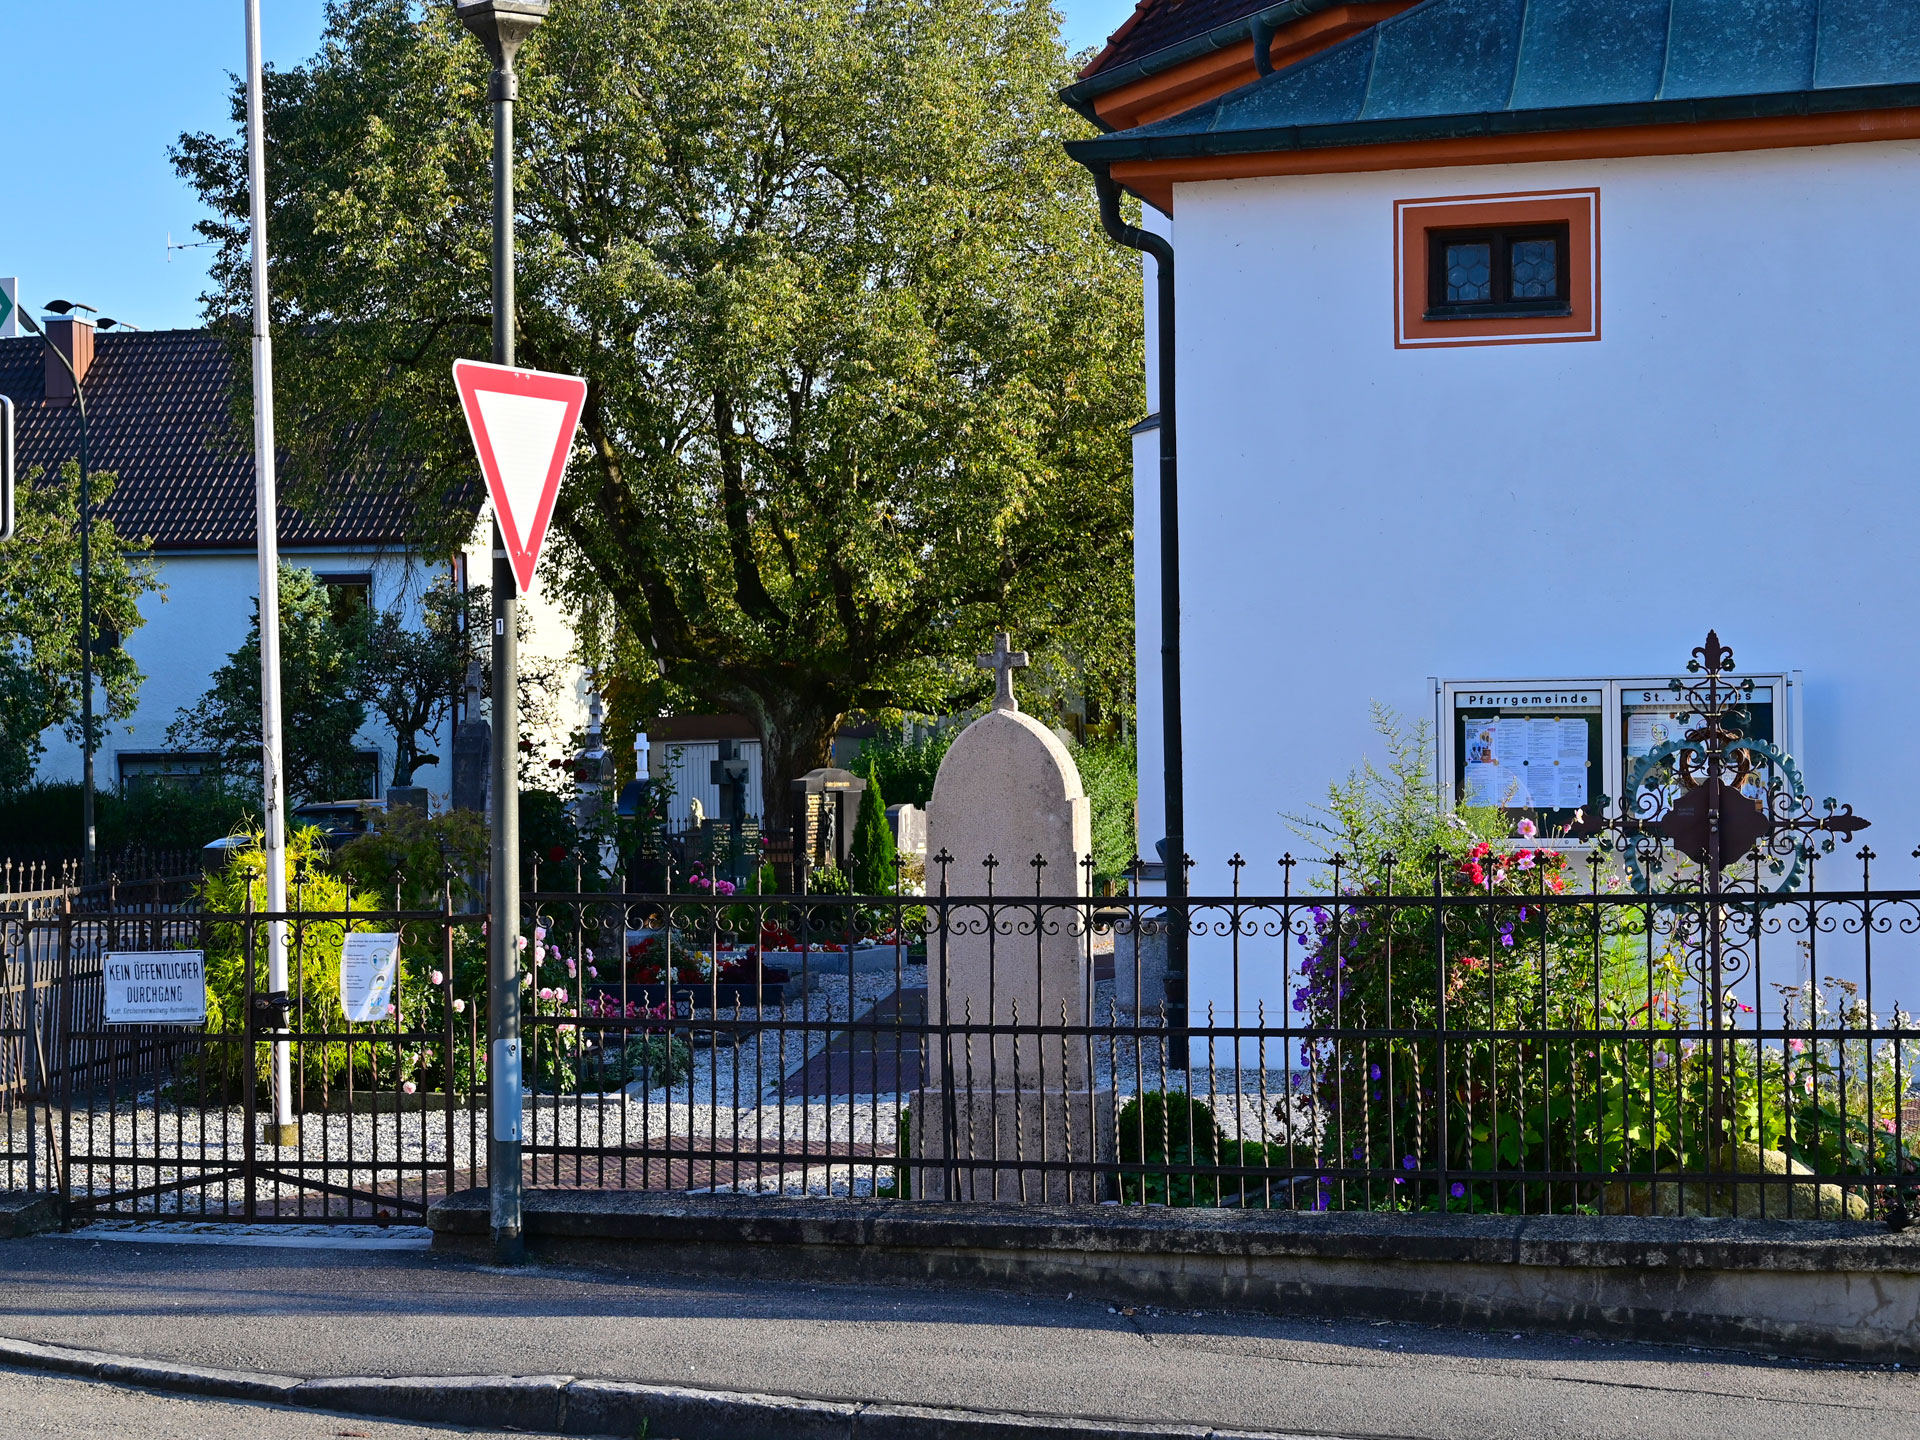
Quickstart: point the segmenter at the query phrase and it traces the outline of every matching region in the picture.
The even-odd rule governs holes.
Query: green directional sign
[[[4,329],[12,317],[15,306],[13,299],[4,289],[0,289],[0,329]]]

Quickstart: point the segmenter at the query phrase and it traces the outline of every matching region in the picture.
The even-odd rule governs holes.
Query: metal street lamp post
[[[41,338],[46,349],[59,358],[72,379],[79,423],[80,615],[79,635],[82,669],[83,797],[83,877],[92,880],[96,857],[95,788],[95,739],[93,721],[93,666],[94,638],[91,625],[90,594],[90,460],[88,427],[82,381],[71,357],[59,349],[25,307],[18,309],[19,320]],[[54,299],[43,308],[64,316],[76,309],[92,311],[92,307]]]
[[[517,785],[517,721],[516,584],[497,517],[493,532],[493,622],[491,838],[489,937],[489,1083],[492,1095],[489,1153],[490,1221],[495,1257],[505,1264],[524,1258],[521,1203],[522,1161],[520,1086],[519,857]],[[514,61],[523,42],[549,13],[550,0],[457,0],[456,15],[481,41],[494,65],[489,94],[494,111],[493,195],[493,362],[514,365],[515,319],[513,229],[513,105],[518,91]]]

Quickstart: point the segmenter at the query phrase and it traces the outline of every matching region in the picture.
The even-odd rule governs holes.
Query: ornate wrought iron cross
[[[1803,789],[1797,764],[1774,744],[1745,734],[1745,704],[1755,689],[1751,678],[1734,679],[1734,653],[1710,630],[1703,645],[1694,649],[1687,669],[1701,680],[1668,682],[1679,706],[1678,721],[1690,725],[1681,739],[1656,745],[1625,780],[1625,796],[1610,816],[1603,812],[1570,828],[1576,836],[1598,837],[1603,849],[1616,849],[1654,870],[1661,847],[1667,844],[1702,867],[1709,889],[1717,891],[1720,873],[1729,865],[1753,855],[1771,862],[1774,873],[1788,876],[1782,887],[1791,889],[1814,846],[1831,852],[1836,837],[1848,842],[1871,822],[1830,798],[1817,807]],[[1656,783],[1669,774],[1681,791],[1669,806],[1670,788]]]

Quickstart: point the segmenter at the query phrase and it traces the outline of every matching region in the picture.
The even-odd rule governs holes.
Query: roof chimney
[[[84,383],[93,360],[95,328],[91,321],[77,316],[57,317],[43,321],[48,340],[72,363],[73,375],[57,356],[45,354],[45,400],[49,406],[60,408],[71,406],[75,398],[74,377]]]

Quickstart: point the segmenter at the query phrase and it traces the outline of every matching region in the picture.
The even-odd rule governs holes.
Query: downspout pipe
[[[1174,249],[1168,239],[1124,222],[1120,212],[1120,188],[1105,163],[1091,162],[1103,228],[1116,243],[1154,257],[1157,266],[1157,370],[1159,385],[1159,496],[1162,702],[1165,833],[1163,856],[1169,926],[1167,960],[1167,1013],[1170,1047],[1169,1063],[1183,1071],[1188,1063],[1188,928],[1185,901],[1187,881],[1184,836],[1184,787],[1180,642],[1180,558],[1177,461],[1175,287]]]

